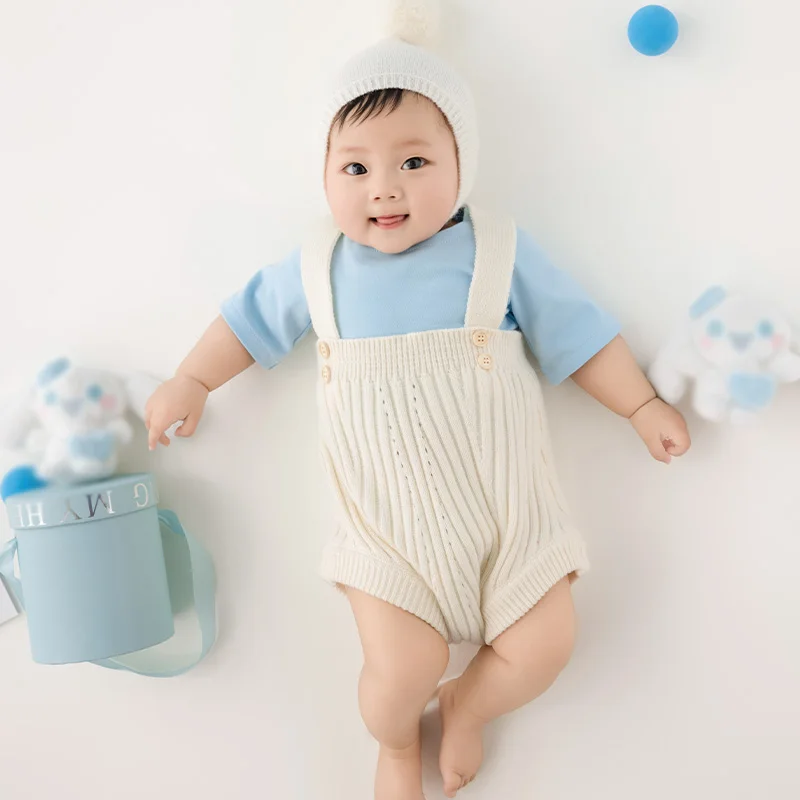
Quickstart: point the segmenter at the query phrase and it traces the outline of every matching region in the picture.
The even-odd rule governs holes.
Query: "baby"
[[[665,462],[689,449],[689,437],[682,415],[658,398],[619,334],[619,326],[566,275],[551,266],[531,238],[511,221],[466,204],[477,170],[477,126],[471,93],[452,67],[418,44],[419,1],[400,5],[396,34],[355,57],[338,77],[325,123],[327,142],[324,182],[331,213],[299,251],[259,273],[232,298],[176,372],[150,399],[146,415],[150,446],[170,443],[164,432],[179,420],[178,436],[193,435],[209,393],[255,362],[270,369],[283,359],[312,326],[318,336],[320,432],[323,458],[337,498],[337,522],[323,561],[322,574],[347,594],[365,654],[358,695],[364,723],[379,744],[375,800],[421,800],[420,717],[437,690],[443,731],[439,761],[446,795],[451,798],[475,778],[482,759],[482,730],[489,722],[530,702],[549,687],[570,659],[576,625],[570,583],[588,567],[583,539],[570,520],[554,471],[539,382],[525,355],[526,341],[551,383],[570,377],[609,409],[629,420],[656,459]],[[448,664],[449,642],[478,642],[482,647],[460,678],[438,686]]]

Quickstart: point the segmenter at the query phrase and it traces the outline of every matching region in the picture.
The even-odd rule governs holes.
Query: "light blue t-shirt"
[[[399,254],[385,254],[341,236],[335,248],[331,265],[335,318],[342,339],[377,337],[463,327],[475,258],[475,237],[468,211],[462,221]],[[501,329],[521,331],[547,379],[555,384],[562,382],[606,346],[621,330],[617,321],[596,305],[571,277],[554,267],[528,234],[518,229],[517,250],[507,313]],[[275,367],[311,329],[310,315],[301,279],[300,248],[283,261],[260,270],[242,290],[224,302],[221,315],[257,363],[267,368]]]

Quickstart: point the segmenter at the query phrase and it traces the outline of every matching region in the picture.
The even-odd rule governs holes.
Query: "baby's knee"
[[[535,647],[517,649],[511,662],[517,681],[524,685],[529,683],[538,687],[539,691],[551,685],[558,677],[568,664],[574,651],[575,639],[574,629],[566,628],[551,636],[536,643]]]
[[[397,657],[396,653],[390,658],[370,658],[365,661],[361,679],[362,690],[366,691],[384,706],[392,706],[399,703],[407,704],[416,700],[427,700],[435,689],[448,664],[449,658],[449,647],[442,641],[441,646],[417,653],[409,652],[403,657]]]
[[[548,642],[547,648],[548,654],[548,660],[553,670],[556,674],[560,673],[568,664],[574,652],[576,640],[576,627],[574,614],[564,621],[564,625],[556,631],[554,631]]]
[[[396,730],[406,728],[418,721],[446,669],[449,658],[449,650],[443,642],[442,648],[415,658],[400,659],[393,661],[366,662],[361,677],[359,688],[359,702],[362,718],[373,736],[383,743]]]
[[[574,651],[576,641],[577,623],[573,607],[569,604],[557,610],[553,608],[545,620],[540,620],[543,624],[533,631],[530,636],[518,636],[511,647],[507,647],[505,653],[501,654],[515,667],[518,673],[540,679],[545,674],[550,675],[553,681],[568,664]]]

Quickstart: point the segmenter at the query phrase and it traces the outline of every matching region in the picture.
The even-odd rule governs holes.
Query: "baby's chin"
[[[399,227],[383,228],[370,219],[367,224],[356,229],[348,229],[348,225],[342,228],[343,233],[350,239],[364,246],[370,247],[382,253],[389,255],[400,254],[425,241],[440,231],[443,226],[438,225],[421,227],[415,224],[409,214]]]
[[[387,255],[394,255],[403,253],[428,238],[417,238],[413,237],[409,239],[387,242],[370,237],[361,243]]]

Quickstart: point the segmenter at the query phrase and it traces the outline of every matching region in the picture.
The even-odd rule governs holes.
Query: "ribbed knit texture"
[[[554,472],[540,387],[534,371],[526,359],[522,334],[489,328],[482,320],[500,320],[506,304],[514,253],[513,225],[471,209],[477,244],[476,264],[464,328],[371,339],[341,340],[336,333],[330,294],[330,257],[337,235],[328,224],[303,252],[304,281],[315,328],[321,320],[319,407],[323,458],[338,499],[339,525],[323,559],[322,574],[333,583],[360,589],[421,617],[450,641],[490,642],[522,616],[562,577],[589,567],[581,537],[573,530]]]

